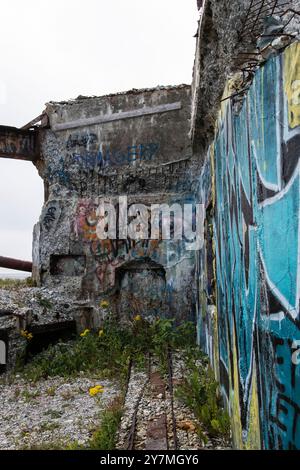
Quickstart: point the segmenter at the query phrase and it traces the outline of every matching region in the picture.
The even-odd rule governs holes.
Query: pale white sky
[[[196,0],[4,0],[1,4],[0,44],[1,48],[0,85],[0,124],[20,127],[41,113],[47,101],[73,98],[79,95],[100,95],[130,89],[191,82],[196,40],[193,36],[197,28],[198,13]],[[0,160],[0,255],[31,260],[32,229],[40,214],[43,201],[43,186],[35,168],[30,162]]]

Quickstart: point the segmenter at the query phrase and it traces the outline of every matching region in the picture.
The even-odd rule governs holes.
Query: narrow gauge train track
[[[178,443],[176,427],[176,419],[174,411],[173,363],[173,356],[172,351],[169,347],[167,354],[167,375],[163,377],[159,370],[155,357],[149,355],[147,371],[144,375],[138,387],[138,393],[131,409],[129,421],[127,424],[127,429],[126,436],[123,440],[123,449],[130,450],[178,450]],[[134,362],[130,362],[129,383],[127,389],[130,387],[130,378],[134,377],[135,371]]]

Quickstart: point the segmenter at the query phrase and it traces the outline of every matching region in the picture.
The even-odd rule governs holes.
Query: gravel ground
[[[165,414],[167,421],[167,429],[170,448],[174,447],[172,428],[171,401],[167,385],[166,383],[165,399],[162,394],[154,394],[146,372],[137,372],[133,371],[130,380],[125,402],[123,415],[117,441],[117,450],[126,449],[131,428],[134,411],[137,405],[139,397],[142,397],[139,403],[137,415],[137,420],[135,444],[135,450],[140,450],[145,449],[147,438],[147,423]],[[203,436],[205,436],[205,441],[197,434],[197,420],[191,410],[175,398],[174,401],[174,412],[176,421],[178,444],[178,450],[226,450],[231,448],[231,444],[226,439],[220,438],[210,438],[207,432],[203,431]],[[184,375],[185,365],[178,354],[178,357],[174,357],[174,381],[180,381]]]
[[[53,378],[29,384],[17,377],[13,384],[0,384],[0,400],[1,404],[0,421],[0,450],[9,450],[13,449],[65,447],[75,441],[82,445],[86,444],[92,435],[94,430],[100,425],[101,410],[105,409],[108,405],[119,393],[118,386],[107,380],[98,381],[94,379],[82,377],[73,379]],[[98,384],[104,385],[104,393],[93,397],[89,396],[89,389]]]

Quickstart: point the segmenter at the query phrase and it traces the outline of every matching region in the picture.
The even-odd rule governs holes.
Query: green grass
[[[66,377],[78,376],[82,373],[104,378],[118,379],[123,391],[127,378],[129,362],[134,361],[135,367],[146,368],[148,354],[155,355],[159,360],[160,369],[163,374],[167,372],[167,365],[168,349],[180,350],[185,362],[185,374],[182,383],[177,387],[176,392],[177,397],[192,410],[199,423],[199,434],[205,440],[204,430],[212,437],[223,437],[229,440],[230,432],[229,416],[222,408],[218,384],[215,380],[213,372],[209,366],[207,357],[201,353],[195,343],[195,328],[194,324],[187,322],[177,326],[174,319],[158,319],[150,323],[140,317],[122,325],[115,317],[109,317],[104,323],[100,333],[88,331],[82,336],[78,336],[71,341],[65,343],[61,342],[51,346],[30,360],[28,364],[19,366],[19,370],[26,379],[33,381],[55,376]],[[65,444],[65,450],[86,449],[110,450],[115,448],[117,431],[122,417],[123,398],[121,394],[101,415],[101,426],[94,433],[89,443],[81,447],[77,442]],[[46,392],[51,396],[55,394],[55,390],[50,390]],[[60,444],[53,443],[54,448],[62,448]]]
[[[123,400],[120,398],[118,398],[102,413],[101,424],[99,429],[94,433],[92,438],[89,444],[88,449],[93,450],[111,450],[116,448],[116,438],[118,429],[121,421],[123,409]]]
[[[222,437],[229,441],[230,437],[230,419],[228,414],[222,407],[222,402],[219,390],[219,386],[214,377],[213,371],[208,363],[208,359],[195,350],[187,357],[185,366],[186,374],[181,384],[177,387],[176,392],[177,398],[190,408],[199,422],[199,433],[205,441],[203,430],[207,431],[210,437]]]
[[[82,372],[93,374],[103,378],[113,378],[118,377],[122,384],[126,382],[129,363],[132,359],[137,367],[144,368],[147,362],[147,357],[149,353],[157,355],[160,359],[161,365],[165,366],[168,345],[179,348],[188,343],[194,342],[194,326],[189,323],[176,327],[173,320],[156,320],[151,324],[141,318],[137,321],[133,320],[130,324],[122,325],[113,317],[104,322],[102,329],[103,333],[100,337],[98,332],[88,332],[84,337],[80,336],[66,343],[58,343],[49,347],[41,353],[31,359],[29,363],[24,366],[21,362],[18,366],[17,371],[22,373],[27,379],[34,382],[44,378],[56,376],[67,377],[77,376]]]
[[[33,286],[33,282],[31,277],[29,277],[25,279],[0,279],[0,288],[5,289],[9,289],[13,290],[21,288],[31,287]]]
[[[39,294],[36,297],[36,299],[40,306],[46,309],[51,309],[53,308],[52,304],[49,300],[44,298]]]

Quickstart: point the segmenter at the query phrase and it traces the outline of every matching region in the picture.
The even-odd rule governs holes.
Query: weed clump
[[[166,361],[168,347],[179,348],[188,342],[194,341],[193,324],[189,323],[176,327],[173,320],[157,319],[151,323],[145,320],[140,316],[135,316],[129,324],[120,324],[115,317],[109,317],[98,332],[93,332],[87,329],[82,332],[79,336],[68,342],[61,342],[50,346],[38,355],[32,358],[25,366],[21,364],[21,370],[28,380],[35,381],[44,378],[56,376],[66,377],[78,375],[82,372],[96,374],[102,377],[109,378],[119,377],[122,381],[126,380],[129,362],[133,360],[136,368],[145,368],[149,354],[155,354],[159,359],[163,369]]]
[[[1,289],[14,290],[21,289],[19,288],[33,287],[34,285],[33,281],[31,277],[27,277],[29,278],[21,279],[9,279],[3,278],[5,279],[0,279],[0,287]]]
[[[179,399],[187,406],[191,409],[200,424],[199,431],[200,436],[206,441],[205,436],[202,431],[202,427],[207,431],[210,437],[222,437],[229,441],[230,437],[230,419],[228,414],[222,407],[222,402],[219,390],[219,386],[215,379],[213,371],[208,363],[207,357],[199,353],[198,354],[195,349],[194,354],[190,354],[186,361],[186,374],[181,384],[177,387],[176,394]]]

